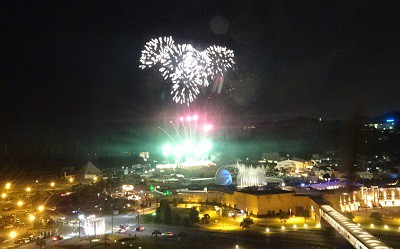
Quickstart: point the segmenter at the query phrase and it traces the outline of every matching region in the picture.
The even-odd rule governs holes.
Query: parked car
[[[138,231],[143,231],[144,229],[144,227],[142,226],[138,226],[138,228],[137,226],[135,230]]]
[[[63,239],[64,238],[60,235],[56,235],[52,237],[52,241],[58,241]]]

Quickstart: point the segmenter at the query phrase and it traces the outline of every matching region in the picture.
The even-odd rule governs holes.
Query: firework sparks
[[[209,84],[209,78],[214,79],[215,75],[221,75],[227,70],[233,66],[234,62],[234,52],[224,47],[212,45],[203,51],[198,51],[190,44],[181,44],[175,45],[174,40],[170,37],[161,37],[153,39],[146,43],[140,59],[140,69],[151,68],[159,63],[159,70],[163,78],[173,83],[171,94],[174,102],[188,105],[195,100],[200,91],[199,86],[207,87]]]
[[[177,117],[177,122],[169,121],[173,128],[171,133],[167,132],[168,129],[165,130],[159,127],[170,139],[171,143],[164,144],[162,151],[167,160],[169,158],[176,163],[181,162],[197,160],[207,160],[211,151],[212,145],[211,141],[208,138],[213,126],[207,122],[205,118],[195,114],[191,115]]]
[[[234,54],[233,50],[227,49],[226,47],[216,46],[215,45],[208,47],[205,51],[206,55],[209,60],[208,61],[207,68],[212,76],[222,74],[234,65]]]

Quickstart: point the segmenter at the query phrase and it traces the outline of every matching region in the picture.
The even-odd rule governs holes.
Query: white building
[[[101,177],[103,174],[101,170],[100,170],[94,165],[89,161],[83,167],[77,171],[76,175],[78,178],[89,179],[93,179],[96,177]]]
[[[292,160],[288,160],[277,162],[277,166],[276,164],[275,169],[277,169],[282,172],[292,172],[299,173],[305,171],[307,171],[306,163],[304,162]]]

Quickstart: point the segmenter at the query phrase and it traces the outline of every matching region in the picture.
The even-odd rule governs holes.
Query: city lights
[[[29,215],[29,221],[33,222],[35,220],[35,216],[33,215]]]
[[[17,234],[15,231],[11,231],[9,235],[11,239],[12,239],[16,238]]]
[[[18,207],[22,207],[23,205],[23,201],[18,201],[17,204]]]
[[[55,185],[55,182],[51,182],[50,185],[52,187],[56,186]]]
[[[7,194],[6,193],[2,193],[1,195],[2,199],[6,198],[7,196]]]
[[[5,189],[9,190],[11,187],[11,183],[9,182],[7,182],[5,186]]]
[[[31,190],[31,187],[27,187],[25,190],[27,191],[25,192],[31,192],[32,188]]]
[[[38,211],[41,212],[44,210],[44,206],[42,205],[41,205],[38,207]]]

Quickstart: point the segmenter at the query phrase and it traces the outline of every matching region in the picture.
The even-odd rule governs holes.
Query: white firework
[[[151,40],[145,44],[145,48],[141,53],[140,64],[139,68],[143,69],[152,67],[158,63],[164,64],[167,60],[168,62],[169,51],[175,46],[174,41],[171,36],[167,37],[161,37],[154,39]]]
[[[186,81],[188,82],[181,82],[173,84],[171,93],[173,97],[173,101],[180,104],[184,104],[188,105],[195,100],[197,96],[200,92],[197,84],[194,83],[190,81]]]
[[[200,93],[199,86],[207,87],[209,84],[209,78],[213,79],[217,75],[221,75],[234,65],[234,55],[233,51],[224,47],[212,45],[203,51],[198,51],[190,44],[180,44],[176,45],[171,37],[161,37],[153,39],[146,43],[140,59],[140,68],[143,69],[152,67],[159,64],[159,70],[163,78],[172,82],[173,85],[171,93],[175,102],[188,105],[196,99],[196,96]]]
[[[217,75],[221,75],[230,68],[233,67],[234,63],[234,54],[233,50],[228,49],[225,47],[218,46],[214,45],[212,45],[205,50],[206,55],[208,58],[207,69],[212,77]]]

